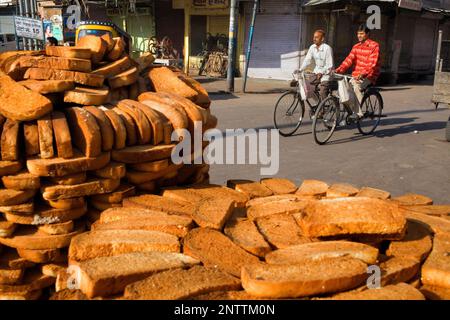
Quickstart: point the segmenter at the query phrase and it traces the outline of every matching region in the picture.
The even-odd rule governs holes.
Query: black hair
[[[57,46],[58,44],[58,40],[54,37],[47,37],[47,41],[52,45],[53,45]]]
[[[361,23],[358,27],[357,31],[360,32],[365,32],[367,34],[371,33],[370,32],[370,30],[364,22],[362,25]]]

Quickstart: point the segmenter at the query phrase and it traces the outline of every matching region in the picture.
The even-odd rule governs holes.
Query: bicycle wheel
[[[337,98],[333,96],[329,96],[321,102],[317,108],[313,121],[313,127],[312,129],[314,138],[316,143],[320,145],[324,144],[329,140],[336,129],[339,117],[339,102]]]
[[[374,131],[380,123],[383,106],[383,101],[381,95],[377,92],[368,92],[364,97],[361,104],[361,108],[364,115],[357,123],[357,127],[360,133],[364,135],[368,135],[374,132]]]
[[[283,94],[278,100],[275,106],[274,115],[274,125],[279,131],[282,136],[289,136],[293,134],[300,126],[302,122],[305,110],[303,102],[299,98],[299,96],[296,92],[290,91]]]

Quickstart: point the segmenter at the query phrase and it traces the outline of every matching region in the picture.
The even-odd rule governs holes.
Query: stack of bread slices
[[[141,193],[155,193],[162,187],[205,182],[209,181],[209,167],[204,164],[172,164],[170,155],[176,143],[184,137],[183,133],[176,135],[177,140],[172,141],[172,132],[192,132],[197,120],[202,131],[217,126],[217,119],[209,112],[210,101],[208,95],[198,82],[186,76],[176,69],[154,66],[152,55],[145,55],[135,60],[125,53],[125,45],[122,38],[88,36],[82,38],[76,47],[47,47],[45,51],[6,52],[0,55],[0,128],[1,142],[0,179],[0,251],[0,298],[35,299],[40,297],[42,290],[55,284],[57,271],[67,266],[67,249],[73,237],[87,230],[99,217],[103,210],[120,207],[124,198]],[[158,84],[165,79],[164,87]]]
[[[123,207],[104,210],[89,232],[77,235],[72,239],[68,254],[69,269],[58,272],[55,292],[50,299],[187,299],[210,300],[295,299],[400,300],[450,299],[450,220],[450,205],[433,205],[430,198],[413,193],[391,198],[390,192],[366,187],[358,188],[345,183],[329,185],[321,180],[306,180],[298,187],[287,179],[271,178],[258,182],[243,180],[229,180],[226,186],[207,184],[164,188],[160,194],[142,194],[124,198]]]

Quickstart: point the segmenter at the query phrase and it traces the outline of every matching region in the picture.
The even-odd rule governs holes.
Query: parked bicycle
[[[302,71],[296,70],[293,74],[293,81],[291,81],[291,85],[292,89],[283,94],[278,100],[275,106],[274,113],[274,127],[279,130],[279,133],[283,136],[291,136],[298,130],[302,123],[306,107],[307,105],[309,108],[309,115],[311,119],[315,113],[320,101],[319,88],[320,80],[315,80],[310,83],[314,86],[314,91],[311,98],[307,98],[306,103],[301,99],[300,90],[300,82],[299,80],[302,75]],[[310,77],[315,75],[311,73],[304,73],[304,75]]]
[[[370,86],[364,90],[364,94],[361,103],[361,108],[364,115],[358,120],[353,120],[350,116],[353,112],[348,103],[341,103],[337,91],[332,91],[327,98],[320,102],[315,112],[313,119],[313,134],[316,143],[322,145],[329,141],[335,130],[341,123],[344,125],[350,125],[355,123],[360,133],[364,135],[368,135],[373,133],[379,124],[382,116],[383,104],[383,100],[378,88]],[[334,74],[334,78],[339,81],[345,78],[349,80],[352,76]]]

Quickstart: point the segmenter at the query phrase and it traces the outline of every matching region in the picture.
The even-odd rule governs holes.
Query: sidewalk
[[[247,78],[247,84],[246,93],[253,94],[257,93],[259,94],[280,93],[285,91],[289,88],[289,84],[290,80],[259,79]],[[205,88],[211,95],[227,93],[227,82],[226,78],[211,78],[203,76],[195,76],[194,78],[202,84]],[[243,82],[243,78],[235,78],[235,90],[234,94],[238,96],[244,94],[242,91]]]

